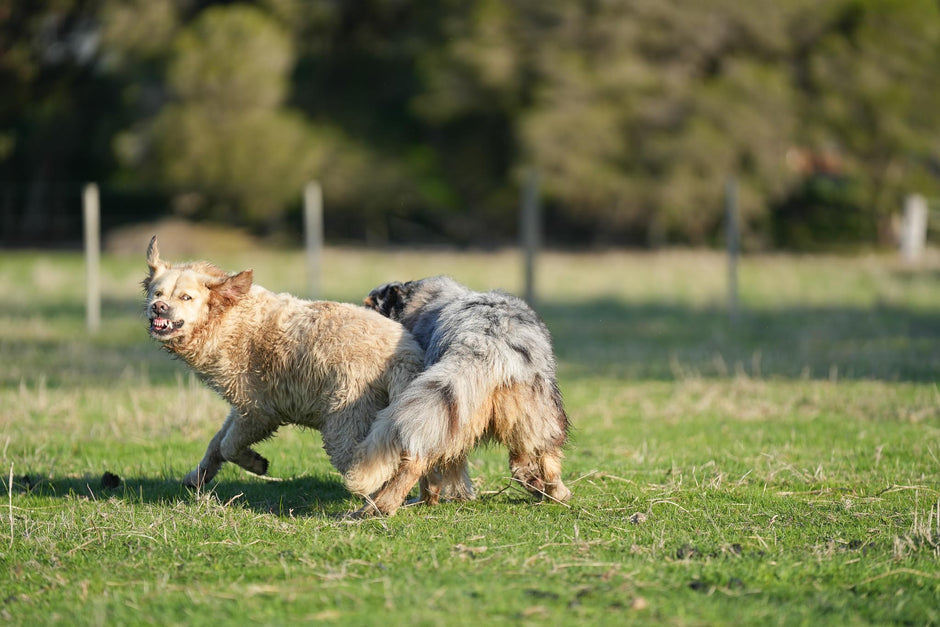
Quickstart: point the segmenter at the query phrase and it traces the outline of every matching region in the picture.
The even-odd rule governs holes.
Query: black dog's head
[[[387,283],[372,290],[363,302],[366,306],[393,320],[400,322],[411,331],[416,322],[415,318],[430,308],[438,309],[468,293],[468,289],[446,276],[436,276],[401,283],[397,282]]]
[[[392,282],[373,289],[365,299],[364,304],[368,307],[391,319],[400,321],[403,310],[405,306],[409,290],[409,283]]]

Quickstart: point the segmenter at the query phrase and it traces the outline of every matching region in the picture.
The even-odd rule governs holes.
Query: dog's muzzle
[[[163,301],[155,301],[151,306],[151,310],[154,315],[150,320],[150,330],[153,335],[158,336],[165,336],[183,327],[184,320],[175,321],[171,320],[167,315],[170,311],[169,305]]]

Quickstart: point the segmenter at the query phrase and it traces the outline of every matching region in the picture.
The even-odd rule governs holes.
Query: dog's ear
[[[386,316],[389,314],[388,305],[390,300],[395,298],[395,294],[396,286],[401,285],[398,283],[388,283],[373,289],[364,300],[364,304],[368,307]]]
[[[251,287],[253,282],[253,269],[248,269],[226,279],[227,288],[239,297],[247,294]]]
[[[364,302],[365,305],[377,311],[387,317],[397,320],[404,306],[404,293],[405,285],[399,282],[393,282],[381,286],[371,291],[369,295]]]
[[[155,234],[151,239],[147,251],[147,262],[152,274],[158,270],[167,267],[167,264],[160,259],[159,249],[157,242],[157,237]]]
[[[245,295],[250,290],[253,279],[253,271],[249,269],[236,274],[227,276],[220,280],[205,284],[210,291],[210,306],[220,306],[225,307],[233,305]]]
[[[168,263],[161,260],[157,243],[157,237],[155,234],[150,241],[147,251],[147,261],[149,269],[149,273],[144,279],[142,283],[145,291],[149,290],[151,284],[155,277],[169,267]]]

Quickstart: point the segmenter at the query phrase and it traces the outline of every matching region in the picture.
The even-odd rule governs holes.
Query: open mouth
[[[166,336],[179,329],[183,326],[184,322],[182,320],[174,322],[166,318],[160,317],[151,319],[150,330],[153,335],[158,336]]]

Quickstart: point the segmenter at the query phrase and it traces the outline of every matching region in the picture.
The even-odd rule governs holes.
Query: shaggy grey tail
[[[351,466],[343,478],[349,490],[360,495],[371,495],[396,473],[404,455],[416,460],[426,460],[430,462],[447,455],[450,441],[460,432],[459,424],[462,420],[462,399],[480,397],[479,392],[462,389],[475,379],[473,370],[464,373],[466,383],[457,386],[451,382],[459,379],[447,364],[438,363],[419,375],[398,398],[378,414],[368,435],[356,448]],[[458,444],[458,451],[465,449],[468,443],[452,442]]]
[[[355,494],[366,496],[374,494],[394,475],[399,466],[403,451],[400,444],[394,417],[398,403],[396,402],[379,412],[368,435],[354,450],[352,466],[344,473],[344,481],[348,489]]]
[[[376,418],[367,436],[354,450],[351,464],[344,474],[344,481],[351,492],[362,495],[371,495],[395,474],[400,464],[404,452],[399,435],[397,415],[407,410],[409,396],[413,381],[419,376],[423,365],[423,351],[407,331],[399,347],[400,351],[405,357],[392,366],[389,381],[389,406],[377,413]]]

